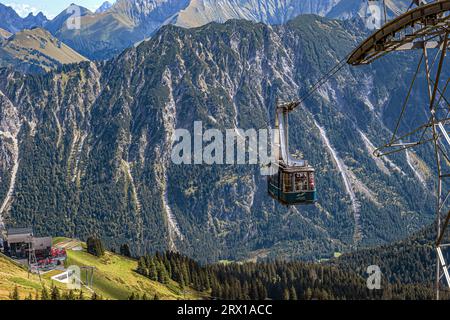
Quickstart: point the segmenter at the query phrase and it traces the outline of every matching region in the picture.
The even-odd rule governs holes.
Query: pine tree
[[[185,283],[183,275],[180,275],[179,284],[182,291],[183,289],[184,291]]]
[[[128,244],[124,243],[126,244],[121,245],[120,248],[120,254],[123,256],[132,258],[131,257],[131,252]]]
[[[286,287],[283,292],[283,300],[290,300],[290,296],[289,291]]]
[[[16,285],[13,290],[10,294],[9,296],[11,300],[20,300],[20,296],[19,293],[18,288]]]
[[[51,290],[51,300],[61,300],[61,298],[59,290],[56,286],[53,286]]]
[[[147,277],[149,276],[149,271],[146,266],[146,262],[144,258],[142,257],[141,257],[138,262],[138,266],[137,271],[138,273],[143,275]]]
[[[242,300],[246,300],[250,299],[249,292],[249,286],[247,281],[245,281],[243,285],[241,290],[240,297]]]
[[[162,283],[163,284],[167,284],[168,282],[168,276],[167,271],[165,268],[164,264],[159,262],[157,265],[158,282]]]
[[[45,286],[42,288],[41,295],[41,300],[50,300],[50,297],[47,290]]]
[[[98,257],[100,257],[104,255],[105,251],[102,243],[101,240],[95,237],[92,236],[88,238],[86,242],[87,246],[87,252]]]
[[[93,294],[91,296],[91,300],[95,301],[96,300],[102,300],[101,296],[99,295],[95,292],[93,292]]]
[[[260,299],[258,289],[256,283],[257,282],[253,282],[251,288],[252,286],[252,300],[260,300],[261,298]]]
[[[291,287],[289,293],[291,301],[292,300],[298,300],[296,289],[292,286]]]
[[[75,300],[75,296],[73,290],[70,290],[66,295],[66,300]]]
[[[39,293],[37,289],[36,290],[35,295],[35,299],[36,301],[39,300]]]
[[[329,295],[328,293],[324,288],[321,293],[321,299],[324,300],[329,300]]]
[[[158,281],[158,272],[155,264],[153,260],[151,260],[149,265],[149,269],[148,274],[149,272],[149,278],[154,281]]]
[[[307,288],[305,295],[305,300],[311,300],[313,296],[313,292],[312,292],[311,288]]]

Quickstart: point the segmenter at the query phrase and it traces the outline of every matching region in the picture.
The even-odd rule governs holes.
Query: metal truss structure
[[[419,50],[422,54],[392,137],[388,143],[375,151],[376,156],[382,156],[402,151],[428,143],[433,143],[434,156],[436,163],[437,178],[436,185],[436,239],[435,243],[436,257],[436,298],[439,299],[441,291],[450,289],[450,280],[448,260],[450,256],[449,224],[450,220],[450,102],[446,95],[450,80],[446,58],[450,43],[450,0],[439,0],[427,3],[419,0],[413,2],[416,6],[412,9],[388,22],[379,30],[374,33],[352,52],[347,62],[354,66],[368,64],[387,54],[396,51]],[[397,136],[399,126],[418,76],[423,71],[425,82],[423,86],[427,92],[429,104],[425,108],[428,120],[408,133]]]

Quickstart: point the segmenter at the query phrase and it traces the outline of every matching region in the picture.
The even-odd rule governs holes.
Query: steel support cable
[[[447,89],[450,79],[450,78],[448,78],[445,86],[442,92],[438,89],[439,95],[440,93],[440,98],[437,103],[437,105],[435,109],[438,110],[440,104],[443,98],[447,104],[448,108],[446,109],[447,111],[446,117],[444,119],[440,120],[440,122],[446,124],[444,123],[448,121],[448,117],[450,116],[450,105],[448,101],[445,97],[444,95]],[[447,156],[446,151],[441,148],[439,144],[439,147],[441,151],[446,158],[449,163],[450,163],[450,158]],[[422,140],[425,134],[426,130],[425,128],[421,138]]]
[[[441,211],[448,197],[441,203],[442,177],[442,171],[441,162],[439,154],[440,153],[444,156],[447,161],[449,160],[446,152],[441,146],[439,142],[439,136],[437,133],[435,124],[438,120],[436,114],[436,110],[445,94],[445,90],[443,93],[438,90],[444,61],[447,50],[448,38],[448,33],[446,33],[443,44],[442,50],[439,51],[441,55],[435,81],[433,86],[433,90],[430,99],[430,109],[432,114],[433,130],[433,134],[438,174],[438,200],[437,204],[438,212],[437,220],[436,220],[438,236],[436,242],[438,250],[442,242],[445,232],[448,227],[450,219],[450,211],[448,212],[443,225],[441,227]],[[429,91],[431,88],[430,83],[431,79],[429,71],[427,71],[427,79],[429,82]],[[446,131],[441,122],[439,122],[442,134],[446,134]],[[436,108],[435,105],[436,96],[439,91],[440,97]],[[445,272],[447,280],[448,282],[448,274]],[[439,278],[439,266],[438,268],[438,280]],[[441,262],[444,267],[446,263]],[[446,83],[445,89],[448,87]],[[438,283],[436,288],[439,288]],[[437,253],[440,253],[439,249]],[[439,259],[438,261],[438,267],[439,265]]]
[[[425,144],[434,140],[434,138],[429,138],[429,139],[416,142],[412,143],[401,143],[402,140],[408,137],[413,135],[423,129],[431,128],[435,123],[429,122],[413,130],[396,139],[391,143],[385,145],[376,149],[374,153],[375,156],[379,157],[399,152],[419,145]],[[403,148],[396,150],[385,153],[382,153],[381,150],[393,147],[398,147],[401,146]],[[449,121],[450,118],[446,118],[441,121]],[[438,133],[439,138],[444,135]],[[397,146],[396,143],[400,143]]]
[[[436,241],[436,246],[439,247],[441,246],[443,239],[445,235],[445,231],[446,231],[449,225],[450,221],[450,212],[449,210],[445,217],[444,224],[441,226],[443,227],[439,226],[440,229],[438,238]],[[439,150],[443,155],[448,162],[450,162],[450,160],[448,156],[445,151],[445,149],[444,151],[437,140],[436,144]],[[439,213],[443,208],[444,206],[447,201],[450,194],[450,191],[446,196],[442,203],[439,203]],[[440,179],[444,176],[440,175],[439,178]]]
[[[436,105],[436,108],[434,105],[430,105],[431,110],[438,109],[442,99],[446,102],[449,107],[448,112],[446,117],[448,117],[450,113],[450,103],[445,96],[450,79],[450,78],[448,78],[444,87],[442,91],[439,89],[439,84],[437,83],[427,74],[427,80],[430,82],[428,86],[433,85],[436,89],[440,96],[438,101]],[[443,59],[445,58],[446,52],[444,49],[446,50],[447,45],[445,41],[444,40],[443,47],[443,48],[437,52],[434,60],[430,69],[428,70],[431,70],[434,66],[435,62],[436,62],[440,52],[441,54],[441,63],[443,63]],[[448,33],[446,33],[446,37],[445,35],[446,40],[448,40]],[[422,138],[425,134],[425,130],[422,135]]]
[[[434,104],[440,79],[443,63],[446,52],[448,40],[448,33],[446,33],[444,41],[444,45],[441,51],[441,58],[439,64],[433,91],[430,97],[430,110],[432,115],[434,148],[435,150],[436,162],[438,173],[437,196],[437,208],[438,208],[436,220],[437,236],[436,244],[437,254],[437,261],[436,265],[437,269],[436,285],[437,293],[437,299],[439,299],[439,295],[440,287],[439,282],[441,278],[440,276],[441,266],[444,268],[445,277],[449,286],[450,286],[450,280],[447,267],[440,247],[446,229],[447,229],[450,217],[450,212],[448,213],[442,229],[441,220],[442,222],[441,211],[445,202],[441,202],[442,190],[442,170],[440,154],[442,151],[440,145],[435,123],[437,120]],[[442,134],[447,134],[441,123],[439,123]],[[429,85],[429,92],[430,90],[430,73],[427,71],[427,78]]]
[[[447,82],[444,88],[446,89],[441,92],[439,88],[438,86],[437,88],[438,92],[443,99],[450,105],[449,101],[445,98],[445,94],[448,83],[450,79],[449,77],[447,80]],[[436,54],[435,58],[431,67],[432,69],[434,66],[435,62],[436,62],[440,52],[440,49]],[[430,81],[431,81],[434,86],[435,84],[435,82],[430,77]],[[450,30],[448,34],[447,32],[447,36],[450,32]],[[446,53],[445,55],[444,53],[444,59],[445,57]]]
[[[430,104],[430,109],[433,111],[435,99],[436,99],[436,95],[439,83],[443,65],[447,50],[448,40],[448,33],[446,33],[443,45],[441,56],[438,67],[436,78],[436,80],[434,84],[433,92]]]
[[[450,195],[450,191],[449,191],[444,199],[444,200],[439,208],[439,212],[441,212],[445,203],[446,203]]]
[[[440,234],[436,242],[436,246],[438,247],[441,245],[444,235],[446,229],[447,231],[448,225],[449,227],[450,217],[450,212],[449,210],[445,219],[443,226],[442,226]]]
[[[343,65],[340,65],[338,69],[337,69],[326,78],[319,82],[314,85],[311,90],[298,101],[297,104],[298,105],[302,104],[305,101],[309,98],[320,88],[326,83],[337,73],[344,67],[345,67],[345,64],[341,64]]]
[[[431,100],[431,85],[432,85],[436,86],[435,82],[431,78],[430,74],[431,70],[434,66],[442,50],[438,50],[432,63],[430,67],[428,63],[428,58],[426,57],[426,69],[427,77],[429,95]],[[445,98],[445,94],[448,83],[450,79],[449,77],[442,93],[437,85],[437,88],[438,92],[440,96],[440,99],[438,103],[438,106],[442,98],[446,101],[448,105],[450,105],[449,101]],[[426,128],[425,128],[421,136],[420,140],[422,140],[424,137],[426,133]],[[433,122],[432,117],[430,119],[430,123]],[[447,116],[448,118],[448,113]]]
[[[301,104],[305,101],[315,92],[322,86],[326,83],[347,64],[346,62],[349,57],[350,57],[351,53],[349,53],[343,58],[331,69],[326,73],[316,82],[312,85],[309,91],[298,100],[294,102],[289,103],[285,104],[291,106],[289,111],[292,111]]]
[[[445,150],[439,145],[438,147],[441,152],[447,161],[450,163],[450,158],[447,154],[446,150]]]
[[[374,152],[374,156],[379,157],[385,156],[403,151],[417,146],[425,144],[434,140],[432,138],[425,140],[407,144],[405,143],[401,143],[401,140],[412,135],[427,126],[431,126],[428,124],[421,126],[413,131],[398,139],[393,142],[399,142],[399,144],[397,145],[393,143],[391,144],[387,144],[381,147],[377,148]],[[395,147],[402,147],[400,148],[395,150],[384,152],[381,151],[384,150],[388,148],[393,148]]]
[[[323,76],[313,85],[309,91],[298,100],[297,105],[299,105],[309,98],[314,92],[315,92],[322,86],[338,72],[348,63],[346,63],[347,59],[351,56],[348,53],[344,58],[339,61],[334,67]]]
[[[399,117],[391,139],[391,144],[395,139],[395,137],[397,133],[402,119],[407,107],[412,91],[413,88],[419,72],[421,68],[424,57],[424,53],[422,55],[419,62],[417,67],[406,97]]]
[[[440,103],[441,103],[443,99],[444,101],[447,105],[449,108],[447,109],[449,112],[447,115],[450,114],[450,110],[449,111],[450,106],[450,103],[445,96],[445,92],[447,91],[448,86],[450,82],[450,78],[448,78],[444,87],[442,91],[438,88],[438,92],[440,96],[440,97],[437,103],[436,109],[439,108]]]
[[[400,146],[402,147],[400,148],[395,150],[384,152],[379,151],[385,149],[383,148],[393,147],[395,146],[389,146],[389,145],[381,147],[374,151],[374,156],[379,157],[383,157],[397,153],[416,147],[420,145],[423,145],[428,143],[429,142],[433,141],[433,139],[431,137],[430,139],[422,141],[423,142],[412,143],[409,145]]]

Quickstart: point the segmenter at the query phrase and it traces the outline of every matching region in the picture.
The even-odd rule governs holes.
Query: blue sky
[[[97,9],[105,0],[42,0],[0,0],[0,4],[1,3],[5,5],[10,6],[21,16],[27,16],[30,12],[37,13],[41,11],[49,18],[53,18],[65,9],[72,3],[74,3],[87,8],[93,10]],[[109,2],[113,3],[113,0],[109,0]]]

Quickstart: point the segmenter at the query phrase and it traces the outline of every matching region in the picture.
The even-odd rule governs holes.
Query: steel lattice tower
[[[427,143],[433,144],[433,156],[436,162],[437,179],[436,184],[436,236],[435,247],[437,260],[436,265],[436,296],[438,300],[442,289],[450,290],[449,267],[447,261],[450,251],[450,244],[448,234],[450,215],[450,104],[446,96],[450,78],[445,79],[443,70],[446,70],[446,55],[449,50],[450,38],[450,0],[440,0],[434,1],[414,0],[410,9],[406,12],[387,22],[354,50],[347,62],[354,66],[368,64],[391,52],[415,50],[423,53],[418,66],[399,119],[391,140],[385,145],[376,151],[377,157],[406,150]],[[425,81],[423,85],[428,95],[428,104],[426,108],[428,120],[410,132],[399,137],[396,135],[399,123],[403,115],[415,81],[421,69],[424,74]]]

